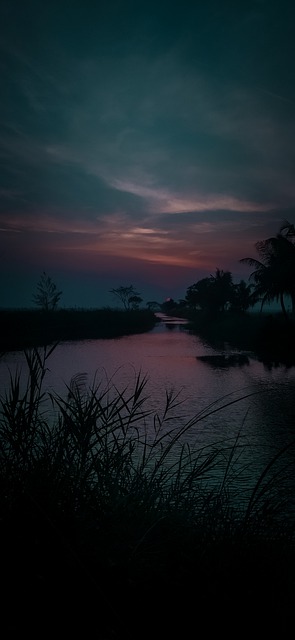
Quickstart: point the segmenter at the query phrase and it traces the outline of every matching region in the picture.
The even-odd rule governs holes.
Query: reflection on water
[[[221,354],[213,355],[197,356],[199,360],[207,363],[211,366],[215,368],[227,368],[233,366],[242,366],[250,364],[249,355],[242,353],[223,353]]]
[[[86,373],[89,385],[95,380],[106,386],[110,380],[122,391],[127,385],[131,390],[139,372],[148,376],[146,391],[149,407],[155,412],[162,413],[167,391],[173,390],[182,403],[172,411],[173,427],[178,424],[180,429],[187,420],[198,414],[199,418],[185,435],[186,441],[193,447],[200,447],[215,443],[233,443],[240,431],[239,442],[243,444],[243,455],[244,475],[239,479],[247,484],[253,475],[253,464],[257,474],[277,450],[295,438],[295,406],[294,401],[295,379],[295,368],[278,367],[269,371],[250,354],[218,353],[210,347],[204,345],[198,337],[189,333],[185,328],[185,321],[165,318],[149,333],[114,339],[73,342],[58,345],[50,357],[44,385],[46,390],[66,396],[67,386],[75,373]],[[25,376],[26,367],[23,355],[19,353],[8,353],[0,362],[0,381],[2,390],[8,385],[8,367],[13,371],[20,365]],[[224,405],[229,405],[221,411],[214,411]],[[167,422],[167,429],[171,428],[172,422]]]

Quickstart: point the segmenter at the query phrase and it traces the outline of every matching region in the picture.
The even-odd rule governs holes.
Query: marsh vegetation
[[[40,347],[64,341],[101,338],[111,338],[144,332],[154,327],[157,320],[153,312],[146,309],[136,309],[126,310],[106,308],[100,309],[59,309],[0,309],[0,351],[21,350],[32,347]]]
[[[192,624],[216,631],[227,628],[230,619],[235,626],[242,619],[243,630],[287,632],[293,613],[294,589],[294,515],[289,511],[285,493],[280,492],[280,485],[294,476],[294,442],[290,443],[270,460],[245,499],[236,482],[243,467],[243,447],[238,436],[208,447],[192,448],[184,442],[183,435],[215,411],[225,411],[233,400],[228,395],[220,404],[203,410],[180,427],[174,414],[179,402],[177,395],[163,391],[163,409],[156,413],[150,409],[145,376],[138,374],[133,386],[120,389],[111,383],[105,386],[96,378],[89,387],[81,373],[71,378],[64,395],[44,392],[43,387],[52,348],[25,351],[29,374],[25,385],[21,384],[20,371],[11,376],[9,388],[0,398],[1,513],[3,606],[1,624],[7,633],[54,631],[92,633],[99,638],[149,638],[156,633],[160,637],[183,637],[191,633]]]

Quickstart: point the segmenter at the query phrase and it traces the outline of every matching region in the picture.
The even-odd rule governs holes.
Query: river
[[[161,322],[152,330],[146,333],[113,339],[66,342],[57,346],[47,361],[48,370],[44,382],[44,389],[65,396],[72,376],[79,373],[84,373],[90,387],[95,379],[103,388],[111,380],[121,391],[127,386],[132,389],[138,374],[148,376],[145,393],[148,397],[147,403],[153,412],[162,414],[166,391],[173,391],[182,403],[170,412],[175,424],[179,424],[179,428],[198,413],[200,417],[184,436],[191,446],[198,447],[224,442],[233,442],[239,433],[239,439],[245,446],[244,465],[249,467],[247,478],[253,478],[253,465],[258,474],[277,451],[295,439],[295,367],[277,367],[269,369],[256,359],[253,353],[217,352],[188,331],[182,319],[166,317],[160,314]],[[2,391],[7,387],[9,370],[13,372],[17,368],[21,367],[25,377],[26,369],[24,357],[20,352],[10,352],[0,359],[0,382]],[[228,405],[217,411],[212,411],[223,405]],[[208,415],[200,420],[201,415]]]

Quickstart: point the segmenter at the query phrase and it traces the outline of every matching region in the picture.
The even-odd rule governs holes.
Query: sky
[[[245,256],[258,257],[254,243],[276,234],[285,218],[295,224],[295,3],[291,0],[212,0],[188,2],[109,0],[2,0],[0,11],[0,67],[1,79],[0,120],[0,307],[30,307],[41,274],[44,270],[63,292],[60,304],[66,307],[100,307],[117,305],[110,289],[132,284],[145,301],[184,298],[188,287],[219,269],[232,271],[234,281],[248,278],[252,269],[238,261]]]

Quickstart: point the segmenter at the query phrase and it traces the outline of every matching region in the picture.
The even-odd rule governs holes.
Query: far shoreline
[[[158,313],[147,308],[128,310],[117,308],[103,307],[105,308],[62,308],[48,311],[32,308],[0,308],[0,354],[34,348],[48,347],[58,343],[88,340],[121,338],[125,336],[144,333],[153,329],[161,320]],[[287,324],[281,313],[256,312],[256,313],[228,311],[211,315],[202,311],[193,311],[178,307],[162,310],[167,319],[171,316],[181,318],[189,331],[199,336],[202,341],[218,351],[232,349],[251,352],[268,367],[284,366],[289,367],[295,366],[295,323],[292,317]]]
[[[142,333],[153,329],[159,320],[152,311],[147,309],[125,310],[110,308],[85,309],[81,308],[62,308],[52,311],[45,311],[37,309],[0,309],[0,352],[19,351],[26,349],[48,346],[58,342],[86,340],[93,339],[102,339],[117,338],[132,334]]]

